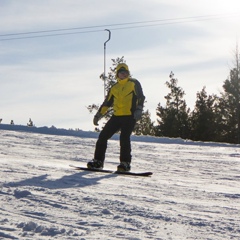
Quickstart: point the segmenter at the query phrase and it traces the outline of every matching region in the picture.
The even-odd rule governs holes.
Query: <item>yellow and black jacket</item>
[[[101,106],[98,112],[102,115],[104,115],[107,111],[109,107],[113,107],[113,115],[116,116],[128,116],[133,115],[134,111],[138,108],[143,109],[143,106],[145,97],[143,94],[142,88],[140,82],[136,79],[128,77],[128,78],[122,80],[116,79],[119,81],[113,85],[109,91],[107,96],[105,100]]]

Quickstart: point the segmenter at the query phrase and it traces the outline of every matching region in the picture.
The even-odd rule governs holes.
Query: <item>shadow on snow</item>
[[[64,176],[58,179],[47,179],[49,178],[47,177],[51,175],[46,174],[35,177],[25,179],[21,181],[5,183],[3,186],[6,187],[15,187],[26,186],[41,187],[51,189],[61,189],[70,188],[85,187],[99,184],[99,182],[103,179],[108,179],[118,176],[114,174],[101,174],[101,173],[96,176],[97,174],[96,173],[86,172],[79,172],[71,175]],[[89,177],[84,177],[87,175],[92,175]],[[94,174],[94,177],[90,177],[93,176]]]

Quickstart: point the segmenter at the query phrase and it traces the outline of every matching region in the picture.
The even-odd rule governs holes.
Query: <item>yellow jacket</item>
[[[113,115],[118,116],[128,116],[133,115],[134,111],[138,108],[142,109],[143,107],[145,97],[143,93],[141,85],[137,79],[130,78],[126,78],[114,84],[109,91],[107,96],[105,100],[101,106],[98,112],[102,115],[104,115],[109,107],[113,106]]]

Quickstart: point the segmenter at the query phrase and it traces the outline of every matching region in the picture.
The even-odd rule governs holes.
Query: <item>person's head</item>
[[[124,63],[120,63],[116,68],[116,77],[119,79],[125,79],[129,76],[130,72],[129,74],[129,69],[127,65]]]

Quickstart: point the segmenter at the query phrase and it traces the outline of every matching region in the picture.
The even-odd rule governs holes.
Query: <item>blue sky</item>
[[[67,128],[79,128],[85,130],[93,130],[92,116],[85,107],[92,103],[103,103],[103,83],[98,76],[104,71],[103,43],[108,39],[106,28],[111,30],[111,39],[107,44],[106,55],[107,71],[112,65],[111,59],[124,56],[132,75],[141,82],[147,102],[144,108],[150,110],[154,122],[157,103],[165,104],[164,96],[169,92],[164,83],[169,80],[169,74],[172,70],[178,80],[178,84],[186,93],[185,98],[188,106],[193,109],[196,98],[196,93],[206,86],[207,94],[218,93],[222,90],[223,81],[228,77],[230,69],[234,66],[234,51],[239,40],[240,28],[240,0],[221,1],[217,0],[188,1],[184,0],[125,0],[121,1],[103,0],[34,0],[1,0],[0,5],[0,66],[0,117],[3,123],[9,123],[13,119],[15,123],[25,125],[31,117],[36,126],[53,126]],[[11,34],[86,27],[103,26],[95,28],[46,33],[47,34],[80,32],[75,34],[46,37],[5,40],[11,38],[37,35],[27,35],[5,36]],[[131,23],[136,22],[147,22],[149,23],[123,25],[119,26],[113,24]],[[88,33],[79,33],[83,31],[93,31]]]

